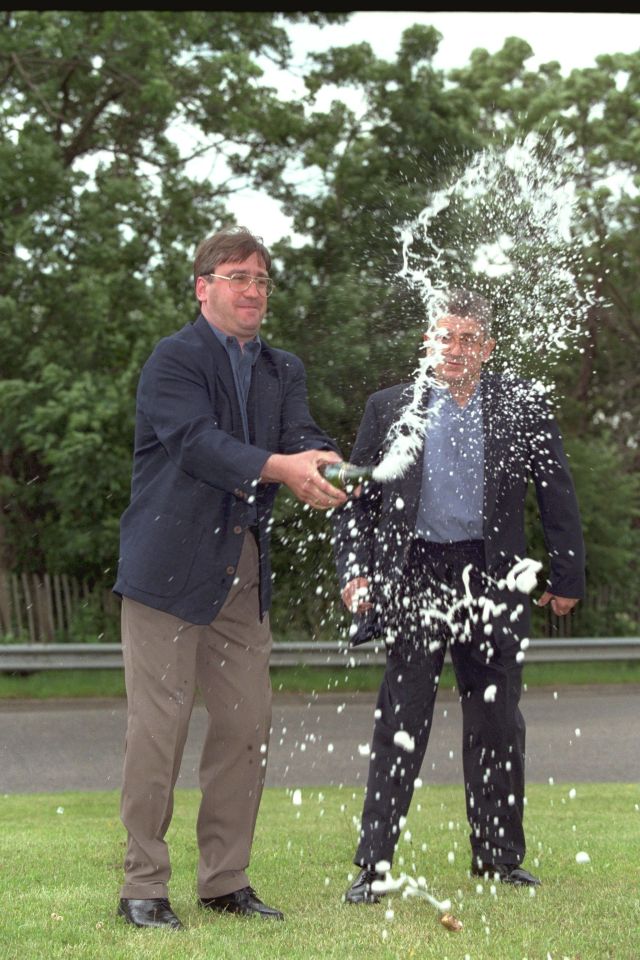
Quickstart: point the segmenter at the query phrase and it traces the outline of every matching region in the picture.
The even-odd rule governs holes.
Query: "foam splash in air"
[[[485,624],[504,613],[507,606],[503,603],[495,603],[487,594],[474,596],[470,584],[472,566],[467,564],[462,573],[462,578],[465,591],[463,595],[440,608],[432,606],[421,611],[422,621],[421,626],[426,627],[430,624],[437,623],[447,629],[452,639],[460,638],[460,614],[464,611],[480,611],[480,617]],[[487,591],[495,587],[499,590],[507,589],[529,593],[535,588],[537,581],[537,573],[542,567],[541,562],[528,558],[518,559],[502,579],[496,580],[485,573],[485,587]],[[403,731],[398,731],[394,736],[394,743],[403,746],[399,739],[410,736]],[[521,641],[521,651],[518,657],[520,661],[524,658],[524,651],[530,643],[526,638]],[[394,643],[393,634],[386,638],[387,643]],[[382,584],[382,593],[392,588]],[[524,608],[520,606],[515,612],[521,614]],[[440,639],[434,642],[436,648],[440,646]]]
[[[444,913],[452,908],[450,899],[439,900],[428,891],[426,880],[423,876],[415,878],[403,872],[395,879],[390,872],[390,864],[382,861],[376,865],[376,872],[385,874],[384,879],[377,879],[372,882],[371,888],[374,893],[383,894],[399,891],[404,887],[402,895],[404,899],[411,897],[419,897],[426,900],[440,912]],[[381,865],[385,868],[380,870]]]
[[[504,583],[510,591],[520,591],[529,594],[534,590],[537,584],[537,575],[542,567],[542,563],[530,558],[524,558],[517,561],[507,574]]]
[[[415,751],[415,740],[409,733],[403,730],[400,730],[395,732],[393,739],[394,744],[410,754]]]
[[[472,289],[486,298],[494,307],[498,362],[503,372],[515,377],[527,376],[534,394],[553,390],[548,374],[567,351],[579,345],[587,312],[597,301],[594,292],[580,287],[583,256],[577,190],[579,163],[572,158],[570,139],[558,132],[544,137],[534,132],[509,146],[499,146],[477,153],[452,184],[436,192],[415,220],[397,229],[404,259],[399,277],[420,296],[424,307],[424,328],[431,346],[428,354],[419,360],[408,404],[390,432],[384,457],[374,470],[373,479],[382,482],[404,476],[421,450],[428,418],[437,414],[437,409],[424,410],[423,400],[426,388],[438,386],[433,371],[441,356],[435,332],[437,321],[444,314],[448,288],[457,287]]]

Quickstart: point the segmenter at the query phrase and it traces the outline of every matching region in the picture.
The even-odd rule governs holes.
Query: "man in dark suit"
[[[470,291],[453,290],[427,342],[433,365],[431,385],[419,392],[419,453],[400,475],[383,483],[371,481],[335,515],[335,550],[344,603],[353,614],[352,643],[382,636],[387,646],[387,665],[378,697],[359,844],[353,861],[362,869],[344,897],[350,903],[377,902],[397,845],[427,745],[440,673],[448,644],[463,712],[463,767],[472,856],[471,874],[496,876],[504,883],[533,886],[540,882],[521,866],[526,851],[523,827],[525,724],[519,708],[523,657],[530,633],[529,592],[534,585],[526,555],[524,516],[528,478],[533,478],[550,562],[550,577],[538,604],[550,603],[556,615],[566,615],[584,594],[584,560],[581,527],[573,484],[557,427],[537,387],[513,377],[491,375],[482,369],[496,344],[490,333],[491,309],[485,299]],[[388,463],[390,441],[416,426],[396,429],[415,397],[414,385],[401,384],[370,396],[350,459],[356,464]]]
[[[115,592],[122,596],[122,635],[128,707],[121,813],[128,835],[124,883],[117,913],[136,926],[181,927],[168,899],[170,864],[165,835],[172,816],[173,796],[197,688],[210,715],[200,763],[201,802],[197,825],[199,853],[198,892],[201,905],[207,909],[282,919],[282,912],[263,904],[250,885],[246,872],[264,779],[271,718],[269,605],[271,594],[269,551],[270,514],[279,483],[285,484],[301,501],[319,510],[337,506],[346,500],[316,469],[320,462],[340,459],[333,442],[315,425],[308,408],[303,363],[294,355],[270,346],[258,336],[272,287],[270,255],[261,241],[243,228],[223,229],[199,245],[194,262],[195,294],[201,306],[198,318],[158,343],[143,368],[138,386],[131,500],[121,519],[121,548]]]

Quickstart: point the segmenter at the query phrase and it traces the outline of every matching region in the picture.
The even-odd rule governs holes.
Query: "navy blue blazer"
[[[562,597],[583,598],[585,590],[585,566],[583,538],[575,490],[557,425],[546,403],[532,385],[519,379],[483,373],[481,380],[485,462],[484,467],[483,526],[486,572],[496,580],[502,579],[517,560],[528,556],[525,534],[525,501],[529,479],[533,479],[549,560],[548,590]],[[375,603],[378,584],[399,582],[415,530],[422,484],[423,456],[421,452],[403,477],[385,484],[369,483],[361,497],[350,501],[334,515],[334,550],[342,587],[356,576],[369,577]],[[401,384],[373,394],[368,400],[350,460],[361,465],[379,462],[383,457],[390,430],[411,398],[412,384]],[[352,643],[357,644],[383,632],[384,611],[380,610],[354,619]],[[525,609],[519,623],[520,636],[526,636],[530,626],[528,596],[517,592],[500,597],[510,608],[521,603]],[[427,390],[422,403],[429,402]]]
[[[272,453],[294,454],[309,449],[338,449],[315,423],[308,409],[305,372],[300,358],[264,343],[253,369],[247,407],[250,443],[245,442],[240,408],[229,357],[203,315],[174,334],[161,340],[145,363],[138,383],[131,497],[120,523],[120,556],[114,592],[196,624],[210,623],[220,610],[233,581],[244,538],[250,524],[250,502],[257,501],[261,617],[270,608],[271,590],[268,525],[278,484],[257,483],[264,464]]]

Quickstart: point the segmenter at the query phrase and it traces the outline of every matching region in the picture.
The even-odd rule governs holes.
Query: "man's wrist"
[[[272,454],[265,462],[260,472],[259,481],[264,483],[273,482],[282,482],[282,468],[284,465],[285,455],[279,454]]]

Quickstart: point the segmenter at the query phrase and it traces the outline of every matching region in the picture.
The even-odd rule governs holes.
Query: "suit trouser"
[[[122,608],[122,633],[128,713],[120,816],[128,834],[122,897],[146,899],[166,896],[171,870],[165,835],[172,817],[174,793],[196,692],[200,691],[208,713],[208,723],[200,761],[199,776],[202,795],[196,827],[199,851],[198,894],[202,897],[220,896],[249,885],[246,873],[264,781],[271,719],[271,692],[269,669],[271,638],[268,616],[261,622],[259,617],[257,545],[252,534],[246,534],[234,584],[219,614],[210,625],[194,625],[125,597]]]
[[[486,864],[522,862],[526,850],[523,828],[525,724],[518,705],[521,692],[520,638],[517,634],[517,605],[513,597],[495,589],[485,575],[482,540],[444,545],[414,540],[400,588],[389,605],[387,623],[389,627],[387,665],[378,698],[359,845],[353,862],[372,867],[381,860],[391,863],[427,747],[437,691],[448,642],[463,713],[463,767],[472,856]],[[402,730],[414,740],[414,752],[406,751],[393,737]]]

